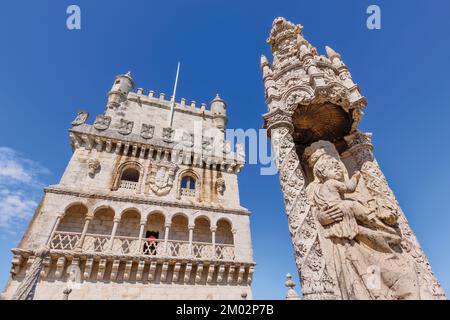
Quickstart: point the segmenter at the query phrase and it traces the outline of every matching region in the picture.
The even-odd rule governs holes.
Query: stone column
[[[40,278],[40,274],[41,272],[44,259],[48,256],[49,252],[48,247],[43,247],[35,252],[34,251],[35,258],[32,264],[25,277],[16,290],[11,300],[34,300],[35,290],[38,282]]]
[[[367,189],[374,198],[380,198],[388,200],[395,208],[398,213],[398,223],[403,239],[401,245],[404,251],[415,263],[418,269],[419,281],[421,289],[421,299],[446,299],[445,294],[437,279],[432,271],[431,266],[414,233],[409,225],[408,221],[386,179],[373,154],[373,146],[371,142],[371,134],[365,133],[358,131],[358,132],[345,138],[349,147],[349,149],[343,153],[342,158],[350,158],[353,162],[355,166],[354,170],[360,170],[362,174]]]
[[[193,233],[195,225],[190,225],[188,226],[189,230],[189,245],[188,249],[189,251],[189,255],[193,255],[192,247],[193,237]]]
[[[143,249],[143,239],[145,230],[145,226],[147,221],[145,220],[141,220],[140,223],[140,227],[138,243],[137,253],[141,253],[142,247]]]
[[[312,214],[306,192],[306,182],[301,165],[292,136],[293,128],[291,113],[277,109],[264,116],[268,133],[275,155],[275,160],[279,173],[279,179],[284,198],[285,210],[288,220],[288,224],[294,250],[294,255],[301,281],[303,295],[305,299],[335,299],[334,290],[334,284],[327,271],[320,246],[315,219]]]
[[[166,223],[165,226],[164,243],[164,252],[167,256],[168,252],[168,243],[169,233],[171,225],[171,223]]]
[[[60,223],[62,218],[64,215],[64,213],[62,213],[58,215],[54,224],[51,230],[49,237],[46,242],[46,246],[49,247],[53,238],[54,235]]]
[[[116,218],[115,216],[114,221],[113,228],[111,234],[109,247],[109,251],[112,251],[113,249],[114,241],[116,234],[117,229],[120,222],[120,218]]]
[[[212,244],[212,258],[214,259],[218,258],[216,256],[216,234],[217,228],[216,226],[213,226],[209,229],[211,230]]]
[[[80,251],[82,251],[83,246],[88,228],[90,223],[94,217],[93,215],[88,214],[85,218],[85,223],[82,232],[81,236],[77,245],[76,244],[76,249]]]

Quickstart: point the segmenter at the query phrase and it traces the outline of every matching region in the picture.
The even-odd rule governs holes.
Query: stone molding
[[[131,202],[139,204],[163,206],[175,208],[190,209],[199,209],[214,212],[227,213],[239,215],[250,215],[251,213],[246,209],[234,209],[219,207],[209,206],[204,203],[193,204],[181,201],[173,202],[175,201],[159,200],[153,200],[143,196],[139,197],[131,195],[114,196],[98,193],[84,193],[66,189],[55,186],[49,186],[44,189],[44,193],[49,193],[73,196],[76,197],[90,199],[97,199],[121,202]]]

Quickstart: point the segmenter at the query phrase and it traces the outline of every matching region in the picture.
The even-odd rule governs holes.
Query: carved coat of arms
[[[72,123],[73,126],[77,126],[85,123],[89,115],[89,113],[85,111],[79,111],[78,115],[77,116]]]
[[[173,142],[174,134],[174,130],[170,128],[163,128],[163,141],[169,143]]]
[[[103,115],[98,115],[94,123],[94,128],[98,130],[104,130],[108,129],[111,122],[111,117]]]
[[[147,124],[142,124],[141,133],[141,137],[145,139],[151,139],[153,137],[154,133],[154,131],[155,127],[151,125]]]
[[[156,195],[161,196],[168,194],[172,187],[173,186],[175,174],[179,167],[176,164],[167,162],[159,162],[157,163],[152,163],[151,169],[151,173],[149,176],[148,185],[149,183],[150,188]]]
[[[133,126],[134,122],[132,121],[124,120],[126,119],[121,119],[120,122],[118,132],[124,135],[127,135],[131,133]]]

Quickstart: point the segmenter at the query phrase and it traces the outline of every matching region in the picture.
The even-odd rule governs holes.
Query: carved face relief
[[[89,115],[89,113],[85,111],[80,111],[77,116],[72,123],[73,126],[77,126],[85,123]]]
[[[344,174],[342,169],[338,161],[331,157],[330,157],[329,161],[324,163],[324,168],[322,173],[325,179],[332,179],[340,181],[342,181],[344,177]],[[318,165],[317,163],[316,166]]]
[[[132,131],[133,126],[134,122],[132,121],[128,121],[124,119],[122,119],[121,118],[119,127],[118,132],[124,135],[127,135],[131,133]]]
[[[94,128],[98,130],[104,130],[108,129],[111,122],[111,117],[103,115],[98,115],[94,123]]]
[[[168,194],[171,189],[173,185],[175,174],[179,167],[175,164],[167,162],[160,162],[158,163],[153,163],[152,165],[151,172],[149,176],[148,184],[150,185],[150,188],[156,195],[161,196]]]
[[[100,162],[96,159],[90,159],[87,161],[88,171],[89,176],[93,178],[98,171],[99,171],[100,167]]]
[[[153,137],[154,133],[154,131],[155,127],[151,125],[147,124],[142,124],[141,133],[141,137],[145,139],[151,139]]]
[[[223,178],[219,178],[216,182],[216,190],[219,195],[223,196],[224,193],[226,188],[225,180]]]

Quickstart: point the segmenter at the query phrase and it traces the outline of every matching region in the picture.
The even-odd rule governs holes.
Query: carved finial
[[[296,284],[295,283],[292,279],[292,276],[289,272],[286,276],[287,280],[286,279],[285,285],[288,289],[288,291],[286,295],[286,299],[289,300],[300,300],[300,298],[295,289],[294,290]]]
[[[275,43],[276,43],[283,39],[291,37],[296,37],[298,34],[302,34],[303,26],[299,24],[296,25],[282,17],[278,17],[273,21],[271,33],[267,41],[271,46],[273,50]]]
[[[265,55],[261,55],[260,63],[261,69],[265,67],[265,66],[269,66],[269,63],[267,57]]]
[[[131,71],[128,71],[125,75],[129,77],[131,77]]]
[[[331,47],[327,46],[324,48],[326,49],[326,53],[328,57],[332,62],[334,58],[342,59],[341,58],[340,54],[333,50]]]

